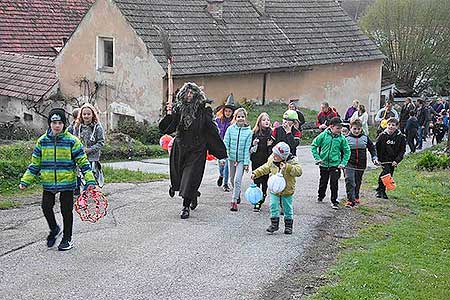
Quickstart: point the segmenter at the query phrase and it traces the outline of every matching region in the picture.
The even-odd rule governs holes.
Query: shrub
[[[126,134],[120,133],[112,133],[107,136],[107,140],[102,150],[101,160],[134,159],[162,157],[168,154],[158,145],[145,145],[141,142],[132,138]]]
[[[151,124],[146,121],[142,122],[138,122],[131,118],[127,118],[122,120],[118,124],[118,128],[113,132],[118,133],[123,133],[128,135],[134,139],[138,140],[145,144],[159,144],[159,140],[162,135],[159,130],[158,126],[155,124]]]
[[[444,169],[449,167],[450,163],[450,156],[447,154],[440,154],[434,153],[430,151],[428,151],[425,153],[420,157],[416,166],[417,169],[427,170],[428,171],[432,171],[436,169]]]

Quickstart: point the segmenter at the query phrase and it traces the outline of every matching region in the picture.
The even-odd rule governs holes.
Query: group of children
[[[84,178],[84,188],[89,189],[95,188],[102,181],[99,161],[101,149],[104,144],[104,133],[95,108],[89,104],[85,104],[80,108],[73,111],[74,121],[69,126],[65,110],[61,108],[51,109],[48,116],[48,130],[37,141],[32,156],[32,161],[20,181],[19,188],[22,190],[27,188],[39,175],[43,186],[42,209],[50,230],[47,240],[47,247],[53,247],[62,230],[57,223],[53,209],[56,194],[60,192],[60,202],[63,221],[63,236],[58,248],[61,252],[73,248],[72,234],[73,220],[73,202],[74,192],[79,191],[81,179],[76,173],[80,172]]]
[[[295,157],[301,134],[298,119],[298,114],[293,110],[287,110],[283,115],[283,122],[281,126],[272,129],[269,115],[265,112],[260,114],[253,129],[248,125],[246,109],[242,108],[235,109],[233,105],[227,104],[218,111],[216,121],[227,150],[228,158],[219,162],[220,173],[216,184],[223,187],[225,191],[230,191],[228,178],[222,170],[229,167],[232,191],[230,211],[237,212],[240,198],[243,174],[249,171],[250,162],[252,167],[251,179],[262,189],[263,195],[261,200],[253,206],[255,212],[259,212],[268,194],[268,182],[269,176],[281,172],[286,182],[286,187],[280,194],[269,191],[270,197],[271,226],[266,231],[273,232],[279,229],[279,215],[284,213],[286,235],[292,233],[293,208],[292,204],[295,187],[295,178],[302,175],[302,170]],[[395,168],[405,155],[406,139],[398,128],[399,124],[397,119],[391,117],[387,122],[387,128],[380,133],[376,146],[363,131],[363,125],[358,118],[351,122],[347,133],[343,134],[343,125],[340,117],[335,117],[330,120],[326,129],[313,140],[311,147],[311,152],[320,170],[320,176],[317,202],[323,202],[329,181],[331,192],[331,205],[333,209],[338,209],[339,204],[338,195],[338,180],[344,172],[347,198],[346,206],[353,207],[360,202],[360,188],[364,172],[367,167],[367,152],[369,152],[374,164],[382,166],[376,197],[388,199],[385,186],[381,180],[382,176],[389,173],[393,174]]]

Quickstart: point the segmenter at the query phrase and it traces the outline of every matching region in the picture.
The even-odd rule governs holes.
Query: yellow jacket
[[[289,196],[293,194],[295,190],[296,178],[302,175],[302,169],[300,165],[297,161],[295,157],[293,157],[285,162],[286,166],[281,172],[286,182],[286,187],[282,192],[276,195],[285,196]],[[279,169],[273,162],[273,155],[271,155],[266,163],[253,171],[255,178],[263,176],[269,174],[274,175],[278,173]]]

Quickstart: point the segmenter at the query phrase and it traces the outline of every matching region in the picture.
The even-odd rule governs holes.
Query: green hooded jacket
[[[340,165],[346,166],[350,157],[350,148],[347,140],[342,134],[336,135],[332,133],[330,128],[328,128],[314,139],[311,145],[311,151],[313,156],[316,161],[322,161],[321,166],[324,167],[336,167]]]

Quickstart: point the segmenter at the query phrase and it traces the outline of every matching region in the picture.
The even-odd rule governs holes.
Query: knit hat
[[[60,108],[54,108],[49,112],[48,119],[48,126],[50,126],[50,123],[53,121],[62,121],[65,127],[67,123],[67,121],[64,109]]]
[[[286,160],[289,156],[290,152],[290,148],[289,145],[284,142],[279,142],[272,148],[272,152],[284,160]]]

